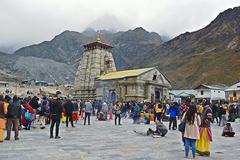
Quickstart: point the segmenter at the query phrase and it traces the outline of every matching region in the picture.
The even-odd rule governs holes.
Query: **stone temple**
[[[117,71],[113,57],[111,51],[113,47],[108,44],[101,42],[99,36],[96,41],[88,44],[84,45],[85,50],[81,59],[76,75],[74,89],[74,97],[81,99],[92,99],[103,100],[110,103],[114,103],[119,100],[124,102],[129,101],[141,101],[146,100],[154,102],[161,100],[168,99],[169,91],[171,87],[170,81],[159,71],[158,67],[136,69],[132,70]]]
[[[99,35],[97,39],[95,42],[94,42],[87,44],[83,46],[85,50],[82,57],[76,74],[74,87],[75,91],[74,92],[74,96],[75,98],[84,99],[95,99],[96,97],[95,78],[101,75],[116,71],[115,63],[112,55],[111,50],[113,47],[109,45],[102,42],[101,41]]]

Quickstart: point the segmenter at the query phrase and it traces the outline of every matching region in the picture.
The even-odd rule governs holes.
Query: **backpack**
[[[24,117],[27,121],[31,121],[32,118],[32,114],[31,113],[27,111],[26,113],[25,111]]]

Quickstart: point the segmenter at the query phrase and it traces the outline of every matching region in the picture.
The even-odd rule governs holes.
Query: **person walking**
[[[86,125],[86,120],[88,117],[88,125],[90,125],[90,118],[92,111],[93,108],[91,103],[88,99],[85,103],[85,114],[84,121],[84,125]]]
[[[46,97],[43,97],[43,99],[40,105],[40,110],[39,114],[40,118],[39,116],[40,125],[41,125],[40,129],[45,129],[46,120],[50,113],[49,104],[49,103]]]
[[[206,102],[204,105],[204,109],[202,114],[201,117],[201,122],[202,122],[200,126],[200,139],[196,141],[196,149],[197,153],[198,153],[202,156],[210,156],[210,148],[212,140],[212,134],[211,130],[210,121],[211,123],[213,119],[212,116],[212,111],[209,105],[209,102]]]
[[[107,103],[105,102],[103,102],[102,105],[101,109],[102,107],[102,111],[104,115],[104,119],[107,120],[108,110],[109,112],[109,107]]]
[[[19,140],[18,123],[19,125],[19,117],[21,114],[21,108],[20,104],[16,95],[14,96],[12,102],[11,100],[8,107],[7,116],[7,135],[5,139],[6,140],[10,140],[11,132],[13,126],[15,133],[15,140]]]
[[[121,114],[122,104],[119,102],[118,102],[114,105],[115,117],[115,125],[117,125],[117,118],[118,120],[118,125],[121,125]]]
[[[178,105],[177,101],[176,103],[175,101],[173,106],[170,106],[169,110],[170,116],[169,126],[169,130],[171,130],[171,126],[173,123],[172,129],[175,130],[177,129],[177,117],[179,113]]]
[[[182,122],[183,121],[185,121],[185,129],[184,133],[185,147],[185,158],[188,158],[189,154],[189,149],[191,145],[192,151],[192,155],[194,159],[196,156],[196,140],[199,139],[200,139],[199,126],[201,124],[201,120],[199,115],[197,113],[197,109],[195,105],[191,105],[189,108],[189,109],[183,116]]]
[[[36,124],[37,120],[36,121],[37,116],[37,112],[39,107],[39,102],[38,104],[39,98],[36,96],[34,96],[30,101],[29,103],[30,105],[34,110],[34,112],[32,116],[33,117],[32,120],[32,127],[35,128],[36,128]]]
[[[65,104],[64,103],[64,107],[66,114],[66,127],[68,127],[69,119],[71,123],[71,125],[73,128],[75,127],[73,123],[73,117],[72,119],[73,115],[74,105],[70,99],[69,98]]]
[[[53,138],[53,130],[56,123],[55,139],[57,139],[62,138],[59,135],[59,128],[62,114],[63,108],[62,110],[62,105],[59,98],[58,98],[56,94],[53,98],[53,99],[50,103],[50,113],[51,119],[50,134],[50,138]]]

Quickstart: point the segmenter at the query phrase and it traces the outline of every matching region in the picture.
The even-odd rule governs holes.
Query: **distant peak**
[[[214,21],[223,20],[234,20],[239,19],[240,15],[240,6],[238,7],[230,8],[220,13]]]
[[[134,31],[141,31],[148,32],[142,27],[138,27],[133,30]]]

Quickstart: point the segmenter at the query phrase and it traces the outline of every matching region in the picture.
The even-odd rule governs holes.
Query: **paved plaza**
[[[95,117],[92,117],[92,124],[84,126],[81,120],[76,126],[76,128],[66,128],[64,124],[61,124],[60,133],[61,139],[58,140],[54,139],[49,139],[49,125],[46,129],[42,130],[38,128],[27,131],[25,130],[20,132],[20,140],[18,141],[11,140],[11,141],[0,144],[0,160],[77,160],[143,160],[179,160],[184,159],[184,154],[180,132],[176,131],[169,131],[166,137],[154,138],[137,134],[132,131],[134,130],[144,133],[149,127],[154,128],[154,124],[148,125],[134,125],[130,119],[123,119],[123,126],[115,126],[113,121],[99,121],[95,120]],[[237,134],[235,138],[229,138],[221,137],[222,128],[215,125],[212,126],[213,130],[213,136],[214,140],[212,144],[211,157],[201,157],[197,156],[198,159],[205,160],[213,159],[216,160],[227,160],[225,159],[234,160],[239,159],[240,155],[240,138],[239,134],[240,128],[240,122],[237,122],[232,124]],[[169,123],[163,122],[167,125]]]

